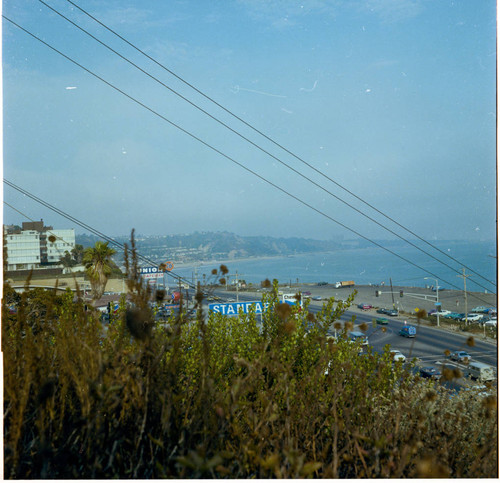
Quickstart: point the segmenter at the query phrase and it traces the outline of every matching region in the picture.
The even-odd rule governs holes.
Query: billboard
[[[151,266],[149,267],[140,267],[140,274],[143,279],[147,280],[154,279],[163,278],[164,274],[164,272],[157,267]]]
[[[262,303],[264,302],[241,302],[231,303],[209,304],[209,312],[220,313],[224,315],[237,315],[241,312],[245,314],[248,314],[251,308],[254,308],[256,314],[261,314],[267,309],[270,304],[268,302]]]

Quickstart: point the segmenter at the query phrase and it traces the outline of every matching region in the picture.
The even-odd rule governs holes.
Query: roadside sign
[[[151,267],[140,267],[140,274],[143,279],[153,279],[162,278],[164,274],[164,272],[159,269],[160,268],[153,266],[149,266]]]
[[[237,315],[241,312],[247,315],[250,311],[250,308],[254,308],[256,314],[261,314],[268,308],[269,304],[268,302],[263,303],[256,301],[258,302],[243,302],[231,303],[213,304],[209,304],[209,311],[215,313],[220,313],[224,315]]]

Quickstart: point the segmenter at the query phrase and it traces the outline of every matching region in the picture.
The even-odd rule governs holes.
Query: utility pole
[[[440,321],[439,316],[440,318],[439,312],[441,311],[441,307],[439,303],[439,290],[438,279],[434,279],[436,282],[436,287],[435,285],[436,291],[436,301],[435,305],[437,310],[437,325],[439,328],[440,324]],[[424,277],[424,279],[433,279],[430,277]]]
[[[392,295],[393,309],[397,308],[395,306],[395,305],[393,289],[392,282],[392,278],[390,278],[391,293]]]
[[[465,313],[465,324],[467,327],[468,323],[468,314],[467,299],[466,282],[466,278],[470,276],[465,274],[465,268],[462,268],[462,275],[457,275],[457,277],[459,277],[463,278],[464,284],[464,293]]]
[[[237,302],[239,302],[239,276],[243,276],[245,274],[238,274],[237,270],[235,273],[236,274],[227,274],[226,278],[225,276],[226,284],[226,292],[228,288],[227,287],[229,278],[234,276],[235,277],[236,293]]]

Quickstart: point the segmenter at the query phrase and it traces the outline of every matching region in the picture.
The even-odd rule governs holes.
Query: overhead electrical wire
[[[69,214],[45,201],[28,191],[18,186],[4,178],[3,182],[12,188],[58,214],[71,221],[88,231],[107,241],[113,245],[116,246],[122,250],[125,250],[125,245],[117,241],[101,232]],[[171,271],[167,271],[166,274],[177,280],[188,284],[192,288],[197,288],[188,280],[178,275]],[[157,263],[142,255],[136,252],[137,258],[144,262],[149,263],[156,267]],[[9,206],[8,203],[3,202]]]
[[[284,189],[264,177],[221,151],[210,144],[164,116],[106,80],[93,72],[26,29],[4,15],[2,15],[3,18],[66,59],[121,94],[187,135],[240,167],[278,190],[333,222],[380,248],[423,271],[424,272],[435,277],[452,286],[459,289],[456,285],[427,270],[404,257],[385,247],[356,231],[306,202]],[[473,281],[478,285],[488,290],[478,282]]]
[[[490,280],[423,238],[351,191],[270,137],[225,107],[152,57],[112,29],[71,0],[65,0],[70,4],[128,45],[187,86],[258,134],[337,186],[358,200],[441,254],[452,260],[484,280],[496,287],[496,283]],[[42,0],[37,0],[43,4],[104,46],[131,64],[192,105],[242,138],[307,180],[386,230],[430,257],[458,273],[458,271],[398,234],[383,225],[316,183],[298,171],[288,165],[227,125],[163,83],[133,63],[69,19]]]
[[[341,198],[310,178],[272,154],[202,108],[155,77],[102,41],[51,6],[47,4],[44,0],[37,0],[42,4],[87,35],[107,49],[174,94],[224,127],[250,144],[312,184],[379,226],[390,233],[456,273],[460,274],[459,270],[442,261],[433,255],[376,220]],[[493,282],[474,272],[479,276],[491,284],[495,285]],[[470,268],[469,271],[473,272]]]
[[[9,181],[4,178],[4,183],[26,196],[49,209],[80,226],[86,230],[111,243],[124,251],[126,246],[85,223],[60,209],[41,199],[29,191],[22,188]],[[172,272],[164,272],[173,277],[179,282],[186,282],[190,288],[198,289],[190,281]],[[137,258],[151,264],[156,265],[156,263],[148,258],[142,255],[136,250],[136,254]],[[4,201],[5,204],[32,221],[28,216],[16,209],[8,203]],[[490,303],[479,296],[475,295],[476,299],[488,305]],[[440,298],[445,298],[454,297],[453,295],[448,295]],[[462,290],[460,288],[455,286],[458,290]]]
[[[3,203],[7,206],[21,215],[30,221],[36,223],[36,221],[10,204],[4,200]],[[46,232],[53,236],[56,239],[61,240],[59,241],[66,243],[70,243],[65,239],[57,235],[51,230],[46,230]],[[57,246],[55,247],[59,254],[61,254],[61,251]]]

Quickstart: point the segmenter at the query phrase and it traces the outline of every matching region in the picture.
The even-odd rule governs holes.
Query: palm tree
[[[103,294],[109,277],[112,271],[113,263],[111,259],[112,255],[116,253],[116,251],[108,246],[108,242],[97,241],[94,247],[87,248],[84,252],[82,261],[86,269],[86,273],[90,282],[92,290],[92,296],[93,300],[97,300],[101,298]]]

